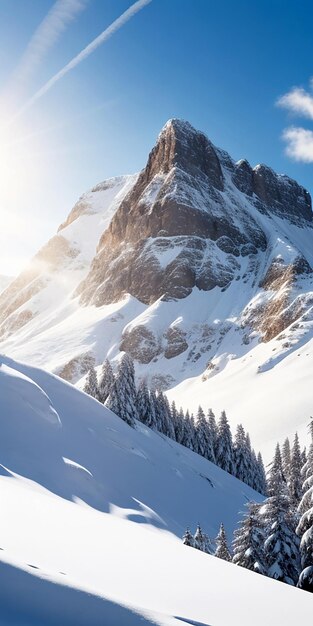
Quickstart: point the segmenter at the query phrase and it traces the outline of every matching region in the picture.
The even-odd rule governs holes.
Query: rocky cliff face
[[[230,360],[251,352],[262,342],[282,357],[308,337],[313,319],[313,225],[310,194],[289,177],[279,175],[263,164],[252,168],[245,159],[235,163],[226,152],[214,146],[203,134],[186,122],[171,119],[162,130],[143,170],[138,176],[117,178],[100,184],[81,198],[55,236],[35,258],[29,271],[20,275],[0,297],[0,349],[47,367],[73,381],[77,380],[90,363],[100,363],[107,355],[115,359],[121,350],[129,352],[136,361],[139,376],[149,376],[151,385],[166,388],[187,377],[199,375],[206,381],[224,370]]]
[[[205,136],[181,120],[170,120],[163,129],[136,184],[121,204],[107,229],[100,238],[97,254],[86,279],[78,289],[83,304],[94,304],[98,306],[118,301],[128,292],[145,304],[150,304],[159,299],[185,298],[196,287],[207,292],[216,287],[225,288],[237,276],[240,269],[239,257],[253,258],[267,248],[267,235],[251,211],[251,204],[260,212],[267,215],[275,214],[298,224],[312,224],[311,200],[308,193],[294,181],[278,175],[265,166],[258,166],[253,170],[245,160],[235,164],[227,153],[215,148]]]

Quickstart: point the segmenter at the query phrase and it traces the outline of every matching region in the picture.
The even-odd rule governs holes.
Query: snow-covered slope
[[[13,282],[13,277],[12,277],[5,275],[0,275],[0,293],[9,285],[12,280]]]
[[[207,532],[214,536],[222,518],[230,532],[247,498],[260,498],[251,489],[204,459],[140,425],[134,431],[96,401],[54,376],[3,357],[0,369],[0,489],[2,508],[0,527],[0,624],[32,626],[74,626],[161,624],[172,626],[195,623],[207,626],[282,624],[286,626],[308,621],[311,613],[311,598],[308,594],[241,569],[182,545],[180,537],[187,524],[193,527],[200,520]]]
[[[0,349],[4,353],[48,369],[75,383],[80,381],[91,364],[100,365],[106,356],[116,360],[124,349],[135,359],[137,377],[148,377],[150,386],[166,389],[179,403],[194,410],[199,402],[217,412],[225,407],[233,426],[242,421],[249,431],[256,446],[271,451],[276,440],[303,428],[311,411],[310,380],[313,374],[313,224],[310,196],[299,184],[263,165],[253,168],[245,161],[234,162],[228,154],[216,147],[201,133],[180,120],[170,120],[162,130],[145,167],[138,177],[123,177],[102,183],[78,202],[59,232],[35,258],[30,270],[19,277],[0,297]]]
[[[2,338],[11,337],[17,338],[19,329],[23,331],[26,324],[28,338],[58,325],[69,317],[76,308],[72,298],[73,293],[89,270],[101,232],[106,229],[115,211],[136,180],[137,175],[109,179],[96,186],[81,197],[70,213],[66,221],[60,227],[57,234],[43,247],[31,261],[27,269],[15,279],[1,295],[0,316],[1,329],[0,334]]]

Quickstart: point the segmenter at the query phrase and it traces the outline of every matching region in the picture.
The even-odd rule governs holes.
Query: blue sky
[[[252,3],[246,0],[153,0],[88,57],[13,121],[14,116],[45,83],[131,5],[130,0],[67,0],[80,8],[25,79],[21,81],[17,68],[36,29],[55,4],[54,0],[0,0],[0,223],[6,223],[0,248],[0,273],[15,273],[54,231],[82,192],[107,177],[137,171],[143,167],[159,131],[169,117],[183,117],[207,134],[213,142],[229,151],[235,159],[246,157],[252,165],[263,162],[295,178],[312,192],[312,160],[313,101],[311,97],[310,80],[313,73],[312,1],[264,0]],[[293,125],[309,134],[289,138],[289,143],[282,140],[282,133]],[[289,96],[283,107],[276,106],[277,99],[296,86],[306,90]],[[287,144],[292,155],[285,154]],[[297,141],[296,149],[289,144]]]

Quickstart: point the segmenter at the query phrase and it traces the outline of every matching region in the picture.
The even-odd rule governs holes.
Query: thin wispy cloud
[[[99,47],[141,10],[153,0],[138,0],[133,4],[115,20],[97,37],[50,79],[27,101],[17,114],[14,119],[20,115],[44,95],[60,80],[68,73],[75,68],[95,51]]]
[[[57,0],[55,2],[32,36],[20,61],[10,80],[10,84],[14,83],[18,83],[19,87],[29,79],[43,61],[51,48],[56,44],[60,37],[70,24],[83,12],[90,0]]]
[[[307,163],[313,162],[313,131],[302,127],[296,127],[292,126],[287,128],[283,132],[282,137],[286,144],[285,152],[291,159]],[[286,109],[291,114],[300,117],[304,117],[313,120],[313,80],[311,77],[310,84],[311,91],[308,91],[301,87],[295,87],[278,99],[276,103],[279,107]]]

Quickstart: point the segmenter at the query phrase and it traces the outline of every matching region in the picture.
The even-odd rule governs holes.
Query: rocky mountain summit
[[[185,382],[191,394],[193,381],[214,395],[218,385],[240,361],[243,372],[248,357],[253,375],[275,369],[305,346],[313,361],[313,351],[308,347],[313,336],[313,224],[310,194],[296,182],[262,164],[252,168],[246,160],[235,161],[224,151],[214,146],[206,136],[184,121],[173,119],[164,126],[143,170],[138,175],[117,177],[103,182],[82,196],[56,234],[35,257],[27,270],[10,284],[0,296],[0,350],[53,371],[74,382],[79,381],[91,364],[99,365],[107,355],[113,361],[124,350],[134,358],[138,377],[147,377],[149,385],[168,389]],[[262,396],[263,388],[260,381],[257,386]]]
[[[233,162],[227,153],[215,148],[205,135],[193,129],[189,123],[173,119],[166,124],[149,156],[148,162],[130,193],[126,196],[116,212],[108,228],[101,236],[96,256],[86,279],[79,288],[82,304],[91,303],[99,306],[120,300],[127,292],[146,304],[151,304],[158,299],[184,298],[189,295],[194,287],[207,291],[216,287],[225,288],[237,276],[240,266],[239,257],[253,257],[268,247],[266,234],[250,210],[250,202],[259,211],[266,215],[275,214],[304,225],[312,222],[311,200],[308,192],[289,178],[277,175],[267,166],[258,166],[253,170],[246,161]],[[249,198],[249,203],[241,194]]]

